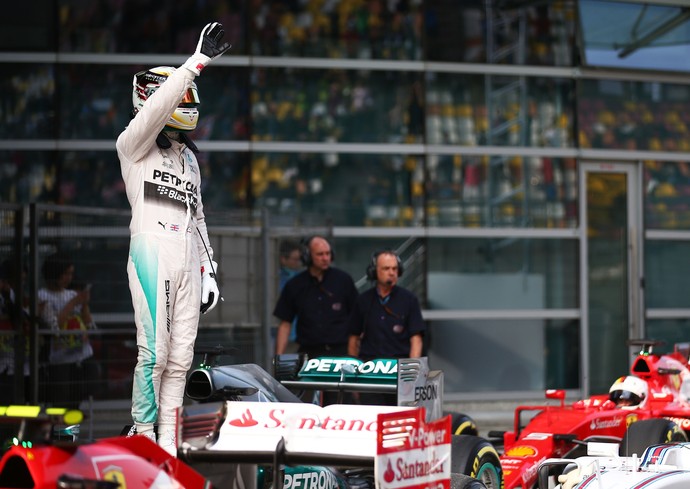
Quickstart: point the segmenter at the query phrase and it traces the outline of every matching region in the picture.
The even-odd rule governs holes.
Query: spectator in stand
[[[48,362],[50,366],[47,372],[49,378],[46,384],[50,386],[47,401],[54,403],[66,403],[76,406],[90,394],[89,387],[94,387],[95,382],[93,366],[86,366],[85,361],[93,356],[93,349],[88,336],[88,330],[96,329],[90,309],[90,284],[78,290],[73,289],[74,264],[70,257],[60,251],[46,257],[41,270],[46,285],[38,291],[38,301],[44,323],[53,333],[49,340]]]

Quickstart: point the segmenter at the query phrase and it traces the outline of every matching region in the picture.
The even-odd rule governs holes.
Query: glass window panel
[[[36,202],[116,209],[129,209],[117,155],[114,151],[66,151],[57,153],[33,151],[0,151],[0,194],[3,202],[16,203]],[[202,152],[197,156],[202,174],[202,194],[206,213],[211,218],[215,214],[232,209],[247,209],[251,202],[251,191],[249,185],[249,155],[245,153],[221,152]]]
[[[578,240],[507,238],[441,238],[428,240],[428,275],[429,309],[476,310],[574,308],[578,306],[579,275]]]
[[[513,2],[527,5],[518,8],[514,7],[500,8],[501,2],[486,2],[478,0],[464,0],[460,2],[449,2],[441,0],[426,0],[425,5],[426,52],[428,60],[450,62],[487,62],[517,64],[557,66],[571,66],[576,58],[573,53],[576,45],[575,12],[574,2]],[[490,6],[493,13],[494,53],[487,52],[487,17]]]
[[[645,225],[649,229],[690,230],[690,167],[688,162],[670,162],[649,160],[644,162],[644,188],[646,193],[644,202],[645,210]]]
[[[588,65],[609,67],[657,70],[690,71],[690,64],[687,60],[690,53],[690,26],[687,5],[654,5],[655,3],[590,0],[579,0],[578,5],[582,29],[583,48],[585,61]]]
[[[427,165],[426,188],[428,193],[427,202],[427,220],[430,225],[474,227],[520,227],[573,228],[577,226],[577,197],[578,185],[576,160],[568,158],[476,156],[450,155],[429,155]]]
[[[21,245],[24,238],[18,227],[22,221],[21,206],[14,206],[4,203],[0,203],[0,267],[5,272],[11,274],[9,278],[16,277],[19,258],[17,250]],[[0,310],[0,319],[5,313],[4,308]],[[3,280],[8,280],[8,276],[3,274]],[[0,335],[0,343],[2,343],[2,335]],[[9,270],[4,266],[9,264]],[[6,263],[5,260],[13,260]]]
[[[60,110],[60,137],[68,139],[115,139],[130,121],[132,109],[132,78],[135,73],[150,67],[136,66],[75,64],[71,65],[59,65],[60,104],[54,110]],[[217,66],[209,70],[196,80],[201,101],[199,126],[191,135],[194,140],[235,140],[248,138],[246,73],[240,69]]]
[[[56,153],[45,151],[12,151],[2,150],[0,154],[0,202],[26,204],[30,202],[55,203],[58,195],[57,174],[57,167],[55,163]]]
[[[378,251],[386,249],[392,249],[397,251],[404,265],[404,270],[399,280],[398,284],[416,294],[422,308],[426,308],[426,261],[428,257],[426,249],[425,239],[410,237],[380,237],[374,238],[358,237],[356,238],[336,238],[331,240],[336,252],[337,266],[350,273],[360,292],[372,287],[374,283],[366,279],[366,270],[371,261],[372,254]]]
[[[564,228],[577,226],[575,160],[539,158],[523,159],[516,157],[490,163],[488,157],[431,155],[426,169],[423,156],[322,153],[253,153],[250,171],[247,153],[202,151],[198,157],[204,176],[204,201],[232,208],[267,208],[277,217],[291,221],[307,216],[327,218],[337,225],[373,226],[413,226],[427,224],[436,226],[535,227]],[[38,198],[43,201],[77,205],[127,207],[115,151],[67,151],[58,153],[22,151],[4,153],[2,188],[8,202],[26,202]],[[31,161],[33,166],[22,166],[21,161]]]
[[[191,134],[194,140],[248,140],[250,136],[250,110],[248,80],[247,70],[243,68],[214,66],[203,72],[202,76],[196,79],[201,103],[199,108],[200,118],[197,129]]]
[[[224,224],[213,217],[215,215],[228,210],[251,208],[252,200],[250,185],[250,154],[240,152],[202,152],[197,156],[202,174],[202,195],[205,213],[209,222],[217,225]]]
[[[662,341],[665,343],[654,347],[654,353],[662,354],[674,351],[674,345],[678,343],[687,343],[690,331],[690,319],[684,318],[678,319],[661,319],[647,320],[646,325],[646,333],[645,337],[650,339]]]
[[[40,272],[43,261],[47,256],[57,251],[66,253],[75,266],[74,286],[92,284],[90,305],[93,314],[124,313],[133,311],[127,276],[127,258],[129,250],[129,238],[128,227],[131,216],[127,213],[118,213],[109,212],[103,215],[91,214],[88,209],[83,212],[67,210],[57,213],[52,210],[44,210],[38,207],[38,222],[43,234],[39,237],[38,286],[45,287],[45,279]],[[51,235],[52,226],[60,227],[59,235]],[[94,232],[91,236],[84,228]]]
[[[556,78],[514,77],[429,73],[426,82],[426,135],[428,144],[491,145],[504,145],[538,147],[570,147],[574,145],[573,130],[573,100],[575,87],[573,81]]]
[[[129,209],[117,155],[114,150],[109,152],[105,151],[72,151],[60,153],[60,162],[56,168],[56,175],[58,183],[59,203],[69,205]],[[197,157],[202,174],[202,195],[205,211],[211,221],[213,215],[224,210],[245,208],[249,205],[250,197],[248,185],[249,161],[247,153],[215,152],[201,152]]]
[[[0,112],[0,138],[5,139],[25,138],[34,139],[54,138],[56,134],[56,113],[55,109],[56,91],[56,84],[53,65],[44,64],[0,63],[0,91],[2,95],[2,100]]]
[[[663,151],[690,151],[690,114],[687,109],[690,98],[690,87],[685,85],[665,84],[654,82],[632,82],[617,80],[583,80],[579,83],[577,100],[578,108],[579,141],[582,147],[593,148]]]
[[[579,388],[579,321],[545,320],[487,320],[477,319],[458,321],[430,321],[431,332],[429,357],[433,367],[444,371],[445,393],[520,391],[542,391],[548,388]]]
[[[299,69],[270,69],[258,68],[253,71],[251,84],[252,116],[252,136],[255,140],[272,141],[299,141],[375,143],[421,142],[423,127],[423,95],[420,74],[405,72],[354,71],[340,70],[323,71]]]
[[[96,152],[92,151],[76,151],[62,152],[58,154],[59,162],[56,168],[56,173],[58,184],[58,199],[57,203],[67,205],[128,209],[129,208],[116,150]]]
[[[338,154],[333,153],[254,153],[252,158],[251,185],[255,208],[268,208],[273,218],[291,222],[299,216],[309,217],[317,221],[325,219],[335,225],[366,226],[410,226],[422,223],[421,204],[423,200],[423,162],[421,158],[403,155]]]
[[[58,113],[60,137],[67,139],[115,139],[129,122],[132,110],[132,76],[144,67],[140,67],[76,64],[74,65],[57,65],[59,92],[59,101],[53,109]],[[88,84],[82,81],[89,80]]]
[[[37,0],[29,2],[4,2],[2,16],[0,16],[0,51],[53,51],[55,47],[56,27],[54,2],[50,0]]]
[[[422,33],[424,19],[423,6],[421,1],[389,2],[381,0],[370,0],[363,2],[343,1],[320,2],[284,2],[280,1],[252,2],[251,18],[251,54],[269,56],[283,56],[409,60],[421,60]]]
[[[193,1],[159,2],[154,6],[146,0],[96,1],[88,0],[59,0],[59,50],[66,52],[83,52],[192,54],[196,47],[202,27],[212,20],[223,24],[225,32],[224,39],[233,45],[229,54],[245,54],[245,1],[206,2],[202,4]]]
[[[688,291],[690,287],[690,264],[687,259],[690,254],[690,241],[667,241],[646,239],[645,244],[645,299],[647,308],[690,308],[690,295]]]

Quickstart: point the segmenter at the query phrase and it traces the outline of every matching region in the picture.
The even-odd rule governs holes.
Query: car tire
[[[466,435],[453,435],[451,441],[451,462],[450,469],[451,473],[462,474],[475,478],[482,482],[487,489],[503,489],[503,474],[498,453],[491,443],[484,439],[476,436]]]
[[[452,472],[450,482],[450,489],[486,489],[486,486],[480,481],[467,475],[455,473]]]
[[[675,442],[687,442],[688,439],[684,431],[674,422],[666,419],[657,418],[638,421],[631,424],[628,428],[621,442],[619,452],[621,456],[631,456],[636,453],[639,458],[648,446],[664,443]]]
[[[478,429],[474,420],[469,416],[463,413],[447,411],[443,415],[451,415],[451,429],[453,435],[469,435],[478,436]]]

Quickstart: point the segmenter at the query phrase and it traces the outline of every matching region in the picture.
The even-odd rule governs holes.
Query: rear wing
[[[0,406],[0,425],[16,425],[15,429],[9,440],[1,440],[11,444],[29,447],[35,444],[42,444],[51,443],[61,439],[60,433],[55,431],[57,426],[64,426],[77,425],[82,422],[84,415],[80,410],[55,407],[45,407],[37,405],[11,405],[7,406]],[[3,428],[2,432],[3,436],[8,436],[10,430]],[[3,445],[3,449],[8,447]]]
[[[37,405],[10,405],[8,406],[0,406],[0,423],[14,423],[20,421],[32,421],[51,422],[57,424],[79,424],[83,419],[83,414],[80,410],[55,407],[44,407]]]
[[[388,393],[397,395],[397,405],[412,408],[425,407],[427,421],[440,418],[443,413],[443,371],[429,369],[428,357],[400,359],[376,359],[366,362],[354,358],[320,357],[305,360],[298,373],[291,379],[278,378],[283,385],[292,390],[319,390],[323,391]],[[299,356],[293,356],[295,361],[299,361]],[[280,355],[276,362],[281,362]]]

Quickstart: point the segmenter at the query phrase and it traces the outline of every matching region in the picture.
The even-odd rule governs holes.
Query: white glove
[[[224,30],[222,24],[215,22],[206,25],[202,31],[195,52],[182,66],[188,69],[198,76],[205,66],[214,59],[230,49],[231,45],[227,42],[220,44],[221,39],[224,35]]]
[[[202,265],[201,290],[201,304],[200,311],[204,314],[213,309],[216,305],[220,296],[220,294],[215,277],[215,271],[217,271],[217,264],[215,261]]]
[[[577,468],[565,474],[558,475],[558,481],[561,485],[561,489],[571,489],[582,481],[582,475],[580,470],[581,469]]]

